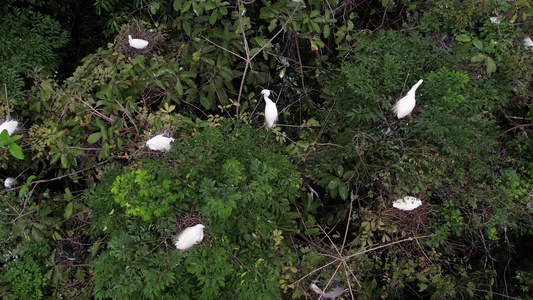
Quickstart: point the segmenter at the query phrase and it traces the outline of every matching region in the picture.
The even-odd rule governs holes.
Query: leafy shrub
[[[294,223],[285,216],[297,194],[300,183],[299,174],[281,153],[283,148],[269,143],[270,133],[266,135],[250,127],[226,121],[221,121],[173,144],[172,149],[160,160],[147,160],[130,171],[115,168],[110,171],[116,178],[112,188],[108,182],[96,188],[90,201],[95,208],[93,223],[97,232],[106,233],[109,237],[107,248],[95,261],[93,281],[95,285],[94,296],[99,299],[108,297],[129,298],[141,294],[149,298],[158,298],[162,295],[180,295],[189,297],[201,295],[202,299],[212,299],[226,295],[239,295],[244,298],[275,298],[280,293],[279,280],[281,268],[291,256],[280,256],[281,248],[287,247],[280,233],[293,231]],[[191,213],[203,220],[208,241],[193,248],[183,255],[173,247],[172,237],[176,235],[175,222]],[[153,276],[166,278],[155,285],[151,281]],[[113,198],[124,207],[109,202]]]
[[[50,283],[49,279],[47,275],[48,269],[46,262],[51,253],[50,245],[46,242],[40,243],[31,243],[21,246],[17,252],[11,254],[11,260],[6,262],[2,272],[1,282],[3,286],[7,287],[10,291],[7,293],[20,298],[29,299],[43,299],[47,294],[47,289]]]
[[[2,45],[2,52],[0,52],[0,83],[6,83],[10,94],[14,94],[24,87],[24,80],[22,76],[25,72],[30,72],[34,70],[39,70],[43,72],[51,72],[59,67],[60,58],[57,52],[62,47],[66,45],[68,41],[67,33],[62,29],[59,23],[46,14],[29,10],[13,8],[12,12],[3,14],[0,21],[0,31],[3,33],[0,41]]]

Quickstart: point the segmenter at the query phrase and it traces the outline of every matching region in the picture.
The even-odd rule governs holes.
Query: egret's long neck
[[[420,79],[409,91],[408,93],[411,94],[415,92],[419,86],[423,83],[423,79]]]
[[[267,105],[270,105],[275,103],[270,99],[268,97],[264,96],[264,99]]]

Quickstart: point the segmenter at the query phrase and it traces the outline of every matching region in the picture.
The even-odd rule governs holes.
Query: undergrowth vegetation
[[[3,181],[12,176],[18,184],[0,191],[0,230],[2,261],[0,292],[6,299],[235,299],[313,299],[321,297],[319,289],[341,291],[344,299],[380,299],[533,298],[533,263],[531,259],[533,167],[531,123],[532,50],[522,43],[532,33],[530,1],[483,1],[470,5],[457,1],[249,1],[94,1],[94,17],[106,23],[106,41],[88,38],[101,47],[84,57],[72,74],[63,73],[60,48],[70,42],[58,21],[45,12],[57,5],[13,0],[0,12],[11,22],[0,22],[7,33],[1,59],[16,58],[0,67],[0,117],[20,121],[15,134],[0,133],[0,173]],[[398,121],[390,109],[420,78],[424,80],[416,92],[416,106],[411,115]],[[176,250],[175,238],[185,227],[204,224],[204,239],[187,251]],[[270,89],[279,112],[278,125],[265,128],[262,89]],[[152,151],[144,143],[159,133],[174,138],[169,152]],[[407,195],[421,199],[424,204],[411,212],[392,208],[392,202]],[[129,47],[128,35],[150,41],[150,47],[140,50]],[[30,43],[17,42],[17,32],[25,32]]]

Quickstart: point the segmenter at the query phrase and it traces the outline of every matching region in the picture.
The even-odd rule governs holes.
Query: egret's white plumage
[[[9,177],[5,179],[4,184],[5,187],[8,188],[14,187],[17,183],[16,179],[12,177]]]
[[[398,118],[399,119],[403,118],[410,114],[414,108],[416,103],[415,97],[415,93],[418,87],[422,84],[423,80],[424,79],[420,79],[408,92],[408,93],[395,104],[392,109],[394,114],[396,114]]]
[[[184,229],[176,238],[174,243],[176,248],[180,250],[186,250],[190,248],[195,244],[202,241],[204,237],[203,228],[206,227],[202,224],[197,224],[197,225]]]
[[[413,210],[418,207],[422,205],[422,201],[419,199],[411,196],[407,196],[402,199],[399,199],[393,202],[393,207],[398,208],[398,209],[408,211]]]
[[[490,19],[491,23],[496,24],[500,24],[501,21],[501,17],[494,16],[496,17],[490,17]]]
[[[128,35],[129,45],[134,48],[139,49],[143,49],[147,47],[149,43],[148,41],[141,39],[133,39],[131,35]]]
[[[0,134],[4,129],[8,131],[9,136],[11,136],[18,126],[18,122],[14,120],[4,121],[0,126]]]
[[[531,38],[529,37],[527,37],[523,39],[523,43],[525,48],[528,49],[533,49],[533,42]]]
[[[260,92],[263,96],[266,103],[265,110],[265,119],[267,126],[268,127],[272,127],[275,122],[277,121],[278,117],[278,111],[275,103],[269,98],[271,91],[266,89],[265,89]]]
[[[321,289],[320,283],[318,280],[314,280],[310,285],[310,289],[312,290],[319,295],[321,299],[334,299],[341,296],[345,291],[345,289],[338,284],[340,284],[340,280],[336,277],[335,277],[331,280],[330,285],[331,285],[325,292],[322,287]],[[335,288],[332,287],[335,286]]]
[[[147,146],[152,150],[157,151],[161,151],[165,152],[169,151],[171,147],[170,143],[175,139],[166,137],[161,134],[150,139],[146,142],[146,146]]]

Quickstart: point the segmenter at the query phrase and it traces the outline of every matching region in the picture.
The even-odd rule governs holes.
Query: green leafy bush
[[[24,87],[24,80],[23,73],[37,70],[50,73],[59,67],[60,61],[58,50],[67,44],[69,40],[66,32],[61,28],[60,24],[48,15],[30,10],[13,8],[13,12],[7,13],[3,12],[0,21],[0,30],[3,34],[1,39],[2,49],[0,53],[0,83],[7,84],[9,94],[14,94]]]
[[[95,189],[90,201],[95,208],[93,221],[96,231],[107,234],[109,240],[106,248],[94,264],[94,296],[99,299],[108,297],[131,298],[141,294],[149,298],[174,295],[207,299],[237,295],[243,298],[276,298],[280,292],[279,280],[282,266],[289,262],[291,254],[280,256],[281,248],[287,247],[280,232],[290,234],[296,224],[285,216],[298,193],[298,189],[301,182],[299,174],[292,165],[281,153],[283,148],[268,141],[272,133],[264,134],[250,127],[225,121],[221,121],[173,144],[172,149],[160,160],[145,160],[132,171],[120,171],[116,168],[109,172],[116,175],[114,185],[105,183]],[[209,240],[183,254],[173,248],[173,237],[177,234],[174,223],[190,214],[202,219]],[[152,281],[154,276],[161,276],[166,279],[155,285]],[[114,198],[122,207],[109,203]]]
[[[31,243],[21,246],[16,253],[10,253],[11,258],[5,264],[2,270],[1,282],[4,287],[7,287],[5,294],[25,299],[42,299],[48,295],[47,291],[50,281],[47,274],[49,267],[46,262],[51,253],[50,245],[46,242],[40,243]]]

